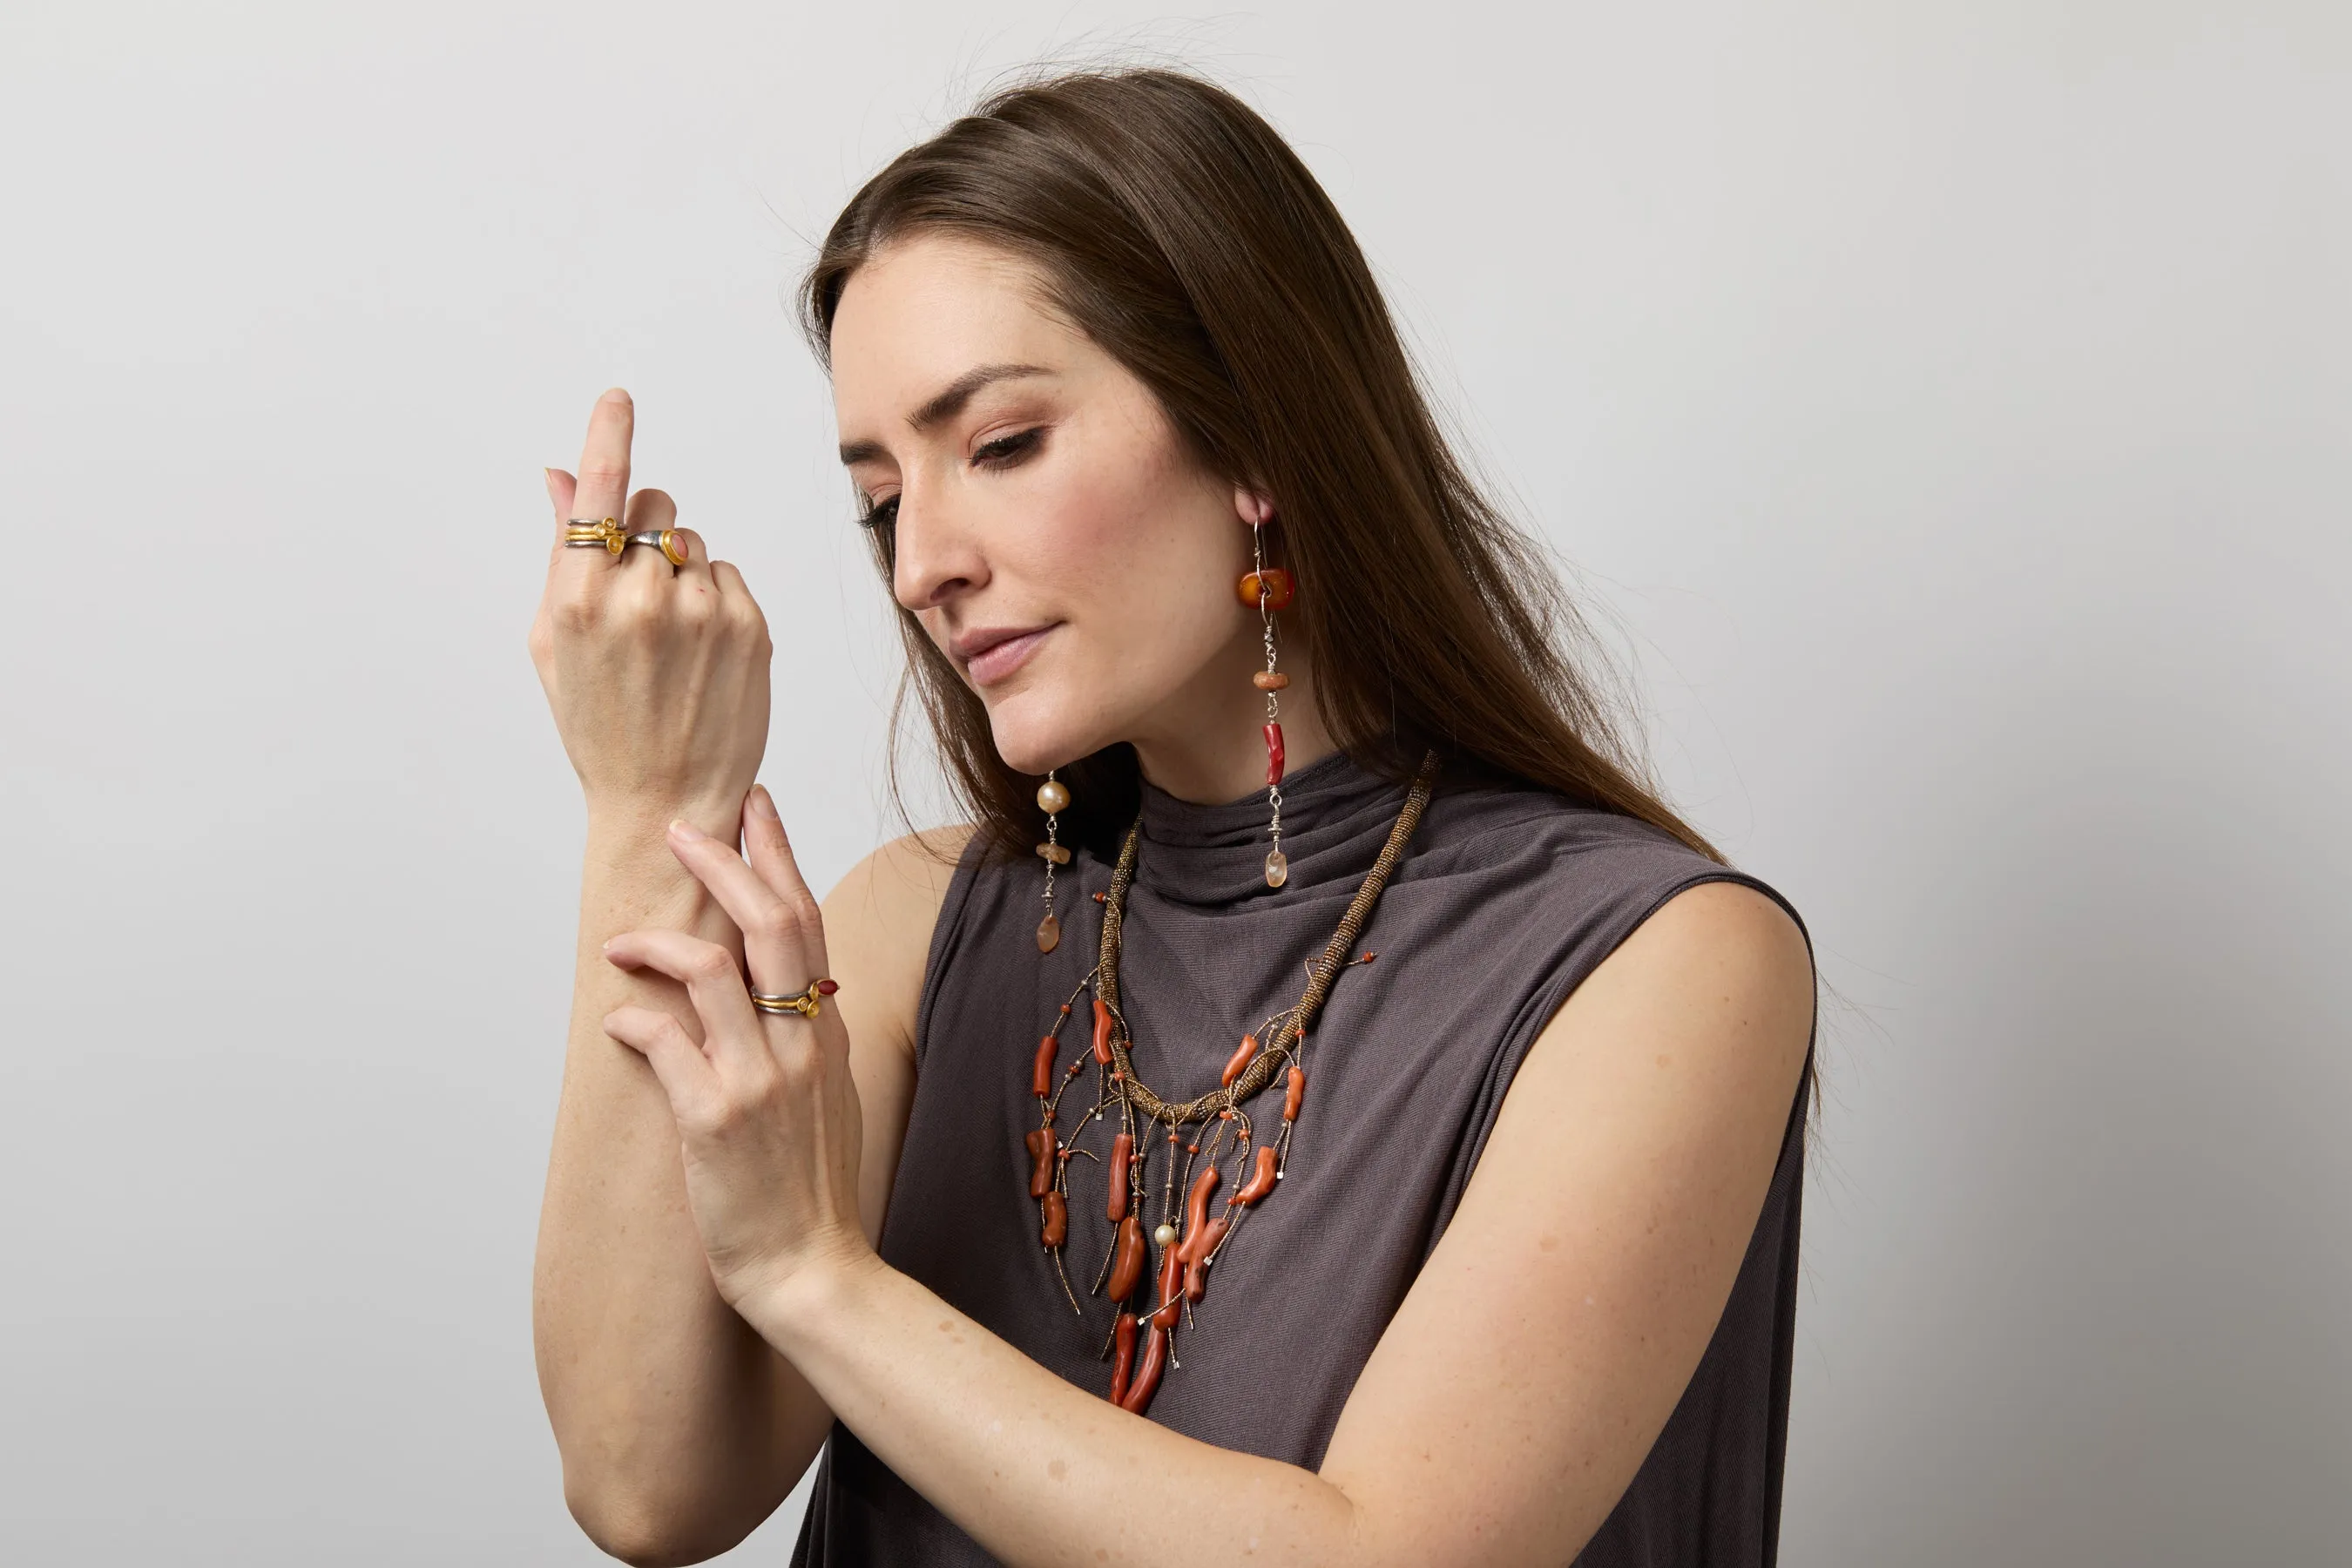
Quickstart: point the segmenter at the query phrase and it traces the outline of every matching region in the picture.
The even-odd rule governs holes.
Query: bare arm
[[[1561,1006],[1517,1075],[1461,1208],[1358,1381],[1319,1472],[1212,1447],[1130,1415],[1055,1376],[848,1240],[769,1248],[761,1267],[727,1273],[720,1289],[881,1459],[1001,1559],[1021,1564],[1270,1563],[1389,1565],[1568,1561],[1606,1518],[1679,1398],[1722,1312],[1769,1184],[1810,1035],[1812,973],[1800,934],[1780,909],[1752,890],[1716,883],[1683,893],[1646,922]],[[736,1093],[726,1070],[650,1039],[688,1142],[709,1150],[714,1188],[748,1184],[824,1209],[822,1163],[761,1152],[722,1179],[728,1144],[745,1148],[779,1101],[824,1095],[824,1042],[793,1036],[775,1042],[785,1082],[758,1097]],[[666,954],[634,947],[633,962],[684,963],[684,939]],[[684,853],[698,872],[713,857],[706,846]]]
[[[834,1417],[805,1381],[718,1293],[687,1198],[676,1123],[644,1058],[610,1039],[600,1020],[619,1006],[654,1006],[693,1024],[684,988],[663,976],[615,969],[601,952],[606,937],[641,926],[665,926],[733,946],[742,941],[667,848],[661,823],[610,837],[616,852],[600,859],[592,829],[569,1051],[543,1210],[535,1287],[535,1330],[542,1388],[564,1462],[567,1503],[593,1541],[625,1561],[698,1560],[733,1546],[773,1512],[814,1458]],[[863,1126],[858,1208],[866,1239],[877,1242],[913,1091],[912,1031],[929,939],[966,829],[894,841],[860,862],[824,900],[824,912]]]
[[[740,576],[689,541],[689,563],[675,571],[652,550],[555,549],[531,648],[590,805],[572,1011],[534,1276],[533,1328],[541,1389],[563,1462],[567,1503],[597,1544],[630,1561],[706,1556],[740,1539],[781,1501],[820,1445],[832,1415],[804,1381],[719,1296],[687,1196],[677,1123],[645,1059],[608,1038],[600,1020],[618,1006],[655,1008],[698,1035],[701,1026],[677,981],[605,963],[604,940],[632,928],[668,928],[740,955],[745,938],[667,847],[666,824],[681,816],[732,841],[764,740],[768,701],[766,628]],[[926,939],[950,868],[905,840],[861,862],[829,900],[840,1016],[855,1037],[853,1069],[867,1124],[859,1219],[868,1241],[877,1235],[911,1092],[911,1026]],[[669,526],[676,510],[659,490],[626,496],[631,407],[609,396],[594,413],[578,480],[550,472],[556,519],[625,514],[632,531]],[[754,842],[781,826],[752,812]]]

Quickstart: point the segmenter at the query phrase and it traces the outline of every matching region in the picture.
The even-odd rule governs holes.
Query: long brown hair
[[[1227,90],[1175,70],[1142,68],[1075,71],[1002,90],[870,179],[835,222],[799,291],[803,329],[828,368],[831,326],[847,279],[886,243],[926,232],[989,243],[1037,267],[1057,310],[1150,388],[1200,461],[1219,475],[1265,490],[1276,505],[1269,541],[1299,584],[1282,632],[1306,647],[1325,725],[1363,766],[1401,778],[1434,745],[1452,776],[1489,769],[1649,823],[1712,858],[1723,858],[1658,797],[1602,693],[1563,647],[1579,624],[1547,559],[1473,483],[1441,431],[1361,251],[1326,194],[1276,130]],[[1021,851],[1041,835],[1035,780],[998,758],[984,706],[908,612],[900,611],[908,663],[892,713],[894,737],[909,683],[921,700],[956,791],[997,849]],[[1061,769],[1074,800],[1061,820],[1070,839],[1106,846],[1133,816],[1139,790],[1133,749],[1120,743]],[[889,570],[889,539],[877,529],[877,561]]]

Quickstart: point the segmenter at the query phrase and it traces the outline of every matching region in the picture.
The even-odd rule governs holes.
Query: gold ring
[[[597,521],[579,519],[568,519],[562,542],[568,546],[601,546],[616,557],[622,552],[630,537],[614,518],[608,517]]]
[[[651,531],[627,535],[625,543],[657,547],[668,562],[675,567],[686,565],[689,558],[686,548],[674,528],[656,531]]]
[[[789,995],[750,993],[750,999],[757,1011],[770,1015],[794,1013],[808,1018],[815,1018],[820,1013],[820,997],[835,994],[838,989],[837,983],[830,978],[820,978],[812,982],[803,993]]]

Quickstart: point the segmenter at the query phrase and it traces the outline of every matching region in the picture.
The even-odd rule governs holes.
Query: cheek
[[[1083,455],[1042,494],[1026,557],[1031,567],[1064,589],[1070,601],[1066,613],[1130,637],[1213,618],[1247,562],[1247,535],[1188,469],[1155,451],[1123,448]]]

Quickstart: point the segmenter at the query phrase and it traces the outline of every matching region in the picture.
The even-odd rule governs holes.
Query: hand
[[[617,387],[603,395],[593,411],[577,479],[551,468],[546,476],[557,529],[546,584],[528,641],[564,745],[587,795],[592,816],[658,821],[683,815],[711,829],[731,829],[763,753],[769,719],[770,642],[763,616],[734,566],[712,560],[692,531],[678,530],[688,563],[674,568],[660,551],[636,545],[616,557],[601,549],[566,546],[561,540],[566,519],[618,518],[632,533],[672,528],[677,513],[672,499],[658,489],[627,494],[634,405]]]
[[[862,1131],[858,1097],[849,1071],[847,1035],[837,1008],[826,1005],[815,1019],[759,1014],[729,949],[673,930],[642,930],[605,943],[608,961],[625,969],[650,968],[683,983],[705,1034],[698,1047],[669,1013],[640,1007],[619,1008],[603,1020],[611,1037],[646,1056],[667,1097],[678,1127],[689,1201],[718,1289],[730,1304],[778,1288],[812,1267],[873,1257],[859,1218],[857,1192]],[[768,792],[754,788],[741,816],[749,864],[728,845],[679,822],[668,829],[670,849],[741,930],[752,982],[764,994],[795,994],[826,973],[821,911],[798,871]]]

